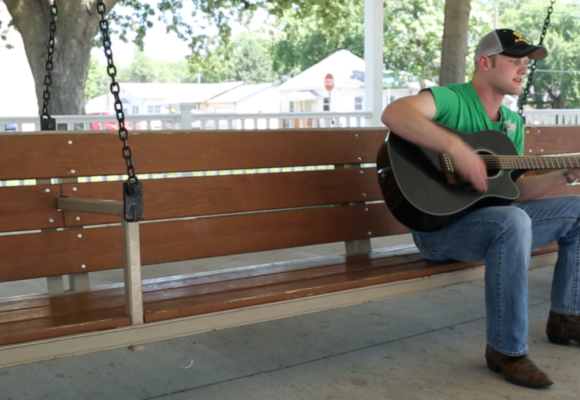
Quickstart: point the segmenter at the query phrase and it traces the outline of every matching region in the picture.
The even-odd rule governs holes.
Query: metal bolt
[[[51,223],[55,222],[54,221],[54,219],[50,218],[49,221]]]
[[[528,130],[526,130],[526,134],[529,134],[531,132]]]
[[[72,190],[76,192],[78,190],[77,187],[73,187]]]
[[[362,161],[362,157],[358,157],[358,160],[361,161]]]
[[[359,174],[364,174],[364,172],[365,171],[361,170],[360,169]]]
[[[73,143],[72,139],[71,141],[70,139],[68,142],[69,145],[72,145]]]
[[[82,238],[82,234],[78,234],[77,236],[78,238]]]
[[[368,231],[367,234],[369,236],[373,233],[370,231]]]
[[[366,193],[362,193],[362,196],[365,197],[367,196]]]
[[[531,153],[532,151],[530,148],[529,152]]]
[[[370,210],[367,208],[365,208],[364,211],[367,212]]]
[[[45,191],[46,193],[50,193],[51,192],[50,188],[46,188]]]
[[[544,152],[544,150],[542,149],[539,151]]]
[[[77,173],[76,172],[76,170],[72,169],[71,172],[73,174]]]
[[[76,218],[76,221],[80,221],[81,219],[80,215],[79,217],[78,215]]]
[[[84,264],[82,264],[81,267],[82,269],[86,269],[86,265]]]
[[[540,133],[541,132],[539,128],[537,132]]]
[[[356,135],[354,136],[358,138],[360,136],[358,134],[354,134]]]

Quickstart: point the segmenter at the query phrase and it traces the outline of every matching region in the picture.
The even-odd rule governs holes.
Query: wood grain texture
[[[406,228],[396,222],[383,203],[369,205],[330,207],[182,220],[141,224],[141,258],[144,265],[296,247],[310,245],[376,237],[409,232]],[[10,236],[0,236],[0,281],[7,281],[120,268],[122,267],[120,226],[99,228],[81,229]]]
[[[146,173],[241,169],[296,166],[374,163],[378,149],[386,137],[387,129],[354,128],[353,129],[306,129],[263,131],[212,131],[196,132],[180,131],[152,132],[142,131],[130,134],[129,145],[132,150],[133,162],[138,173]],[[0,148],[7,149],[0,161],[0,179],[48,178],[111,175],[126,174],[126,165],[121,155],[121,143],[116,135],[101,133],[85,134],[70,134],[6,135],[0,136]]]
[[[0,232],[21,231],[43,229],[60,228],[64,226],[63,213],[57,210],[56,205],[56,197],[61,195],[61,189],[60,185],[38,185],[36,186],[4,187],[0,188]]]

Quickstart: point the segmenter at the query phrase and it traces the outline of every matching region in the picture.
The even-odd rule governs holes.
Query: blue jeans
[[[487,317],[486,337],[489,346],[506,355],[517,356],[527,354],[528,322],[528,294],[527,273],[532,249],[556,241],[560,244],[554,272],[551,295],[551,310],[561,314],[580,315],[580,196],[564,196],[538,199],[502,207],[488,207],[472,211],[447,223],[442,230],[434,232],[414,232],[413,237],[422,257],[435,261],[455,260],[465,262],[476,262],[485,261],[485,297]]]

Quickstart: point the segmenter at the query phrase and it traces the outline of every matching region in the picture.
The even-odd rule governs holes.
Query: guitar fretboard
[[[489,169],[513,170],[513,169],[522,170],[556,169],[572,168],[580,168],[580,157],[574,156],[552,156],[548,157],[530,156],[505,156],[481,155],[482,158]]]

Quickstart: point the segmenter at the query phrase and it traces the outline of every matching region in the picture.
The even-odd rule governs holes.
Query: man
[[[434,261],[453,260],[468,262],[485,261],[485,295],[487,318],[485,359],[493,372],[502,373],[509,382],[531,388],[542,388],[552,385],[552,380],[533,363],[527,355],[528,319],[527,273],[531,249],[555,241],[559,243],[558,261],[555,266],[547,331],[549,341],[559,344],[567,344],[572,340],[580,342],[580,196],[539,198],[554,189],[580,178],[580,170],[559,170],[547,174],[517,179],[520,196],[512,206],[481,208],[451,219],[441,230],[434,232],[413,232],[413,238],[423,257]],[[478,191],[483,192],[487,189],[486,168],[480,156],[457,136],[437,125],[433,121],[467,133],[492,129],[501,131],[511,138],[521,156],[524,148],[524,132],[521,117],[501,104],[505,94],[516,95],[521,92],[529,59],[540,60],[547,56],[546,50],[529,44],[519,33],[508,29],[494,30],[482,39],[475,52],[476,67],[471,82],[431,88],[416,95],[396,100],[385,109],[381,119],[393,132],[407,140],[451,156],[456,171]]]

